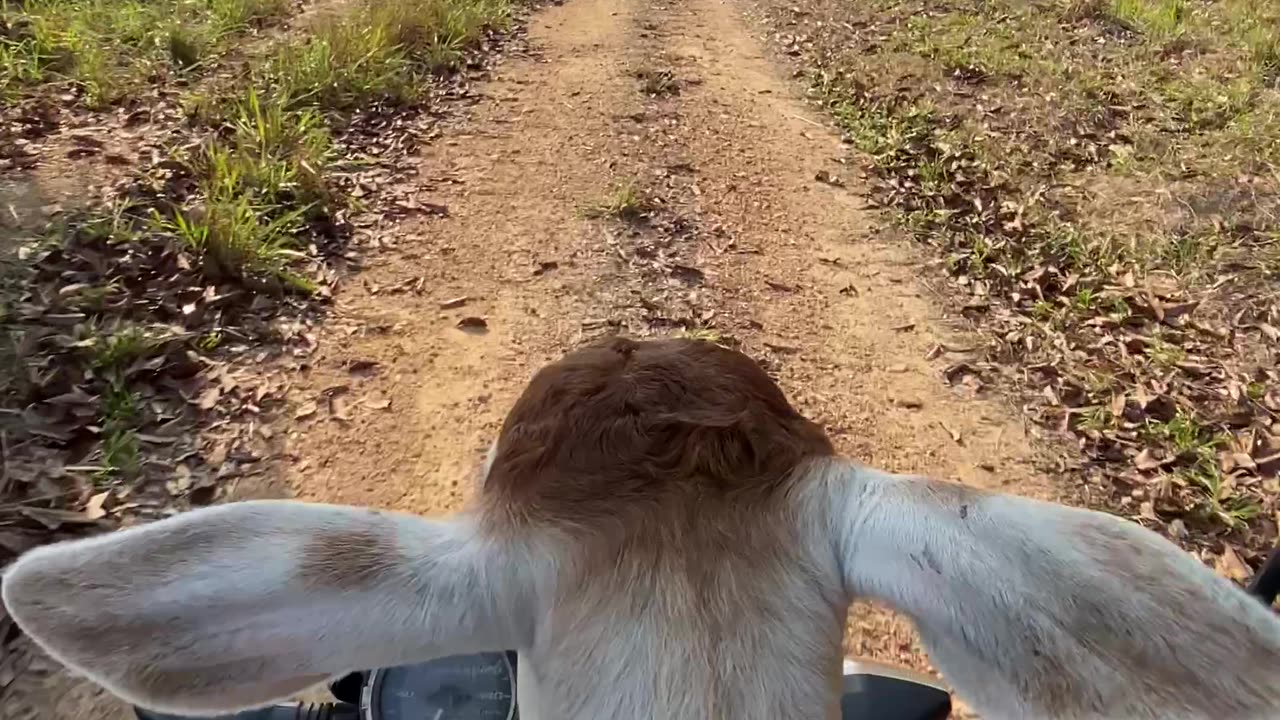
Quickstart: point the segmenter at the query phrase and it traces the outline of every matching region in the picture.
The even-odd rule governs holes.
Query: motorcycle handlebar
[[[297,704],[279,705],[266,708],[210,718],[207,720],[360,720],[359,707],[346,703],[316,703],[314,704]],[[186,717],[156,713],[140,709],[134,709],[138,720],[191,720]]]
[[[1249,592],[1259,597],[1263,602],[1269,606],[1273,605],[1280,592],[1280,547],[1276,547],[1272,552],[1262,567],[1253,578],[1248,588]]]

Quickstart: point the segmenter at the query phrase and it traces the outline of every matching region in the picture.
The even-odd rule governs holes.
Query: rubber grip
[[[1251,582],[1247,590],[1261,599],[1266,605],[1271,606],[1280,594],[1280,548],[1275,548]]]

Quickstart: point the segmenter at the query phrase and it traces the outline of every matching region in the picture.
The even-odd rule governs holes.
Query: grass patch
[[[1158,96],[1166,105],[1182,131],[1195,133],[1224,129],[1238,122],[1255,107],[1255,101],[1260,88],[1257,77],[1245,76],[1226,81],[1205,75],[1172,79],[1158,86],[1156,90]]]
[[[315,208],[323,209],[335,200],[325,181],[325,173],[333,155],[329,134],[322,117],[312,109],[291,110],[272,100],[264,101],[252,87],[233,105],[228,131],[207,145],[196,161],[202,191],[212,203],[242,196],[257,205],[274,208],[291,207],[305,211]]]
[[[270,19],[284,16],[292,9],[289,0],[204,0],[212,14],[215,26],[223,32],[259,24]]]
[[[314,285],[287,268],[290,262],[306,256],[298,250],[297,233],[303,228],[299,219],[301,211],[296,210],[277,218],[264,218],[264,211],[269,209],[251,205],[246,197],[241,196],[227,199],[210,199],[199,213],[178,211],[171,221],[161,221],[159,225],[173,234],[182,245],[201,257],[206,276],[215,281],[234,279],[256,284],[268,279],[280,281],[307,294],[314,291]]]
[[[901,37],[894,41],[896,47],[936,62],[954,76],[971,81],[997,76],[1012,78],[1047,69],[1048,64],[1027,50],[1018,35],[1017,17],[1009,18],[1009,24],[994,25],[986,22],[979,15],[957,14],[938,19],[914,17],[909,20]]]
[[[443,76],[474,62],[486,36],[510,22],[512,7],[507,0],[359,0],[334,7],[335,16],[257,41],[243,53],[230,54],[234,39],[289,12],[292,0],[0,0],[0,98],[6,110],[61,103],[73,111],[122,101],[158,104],[153,130],[173,140],[160,160],[138,167],[113,201],[70,211],[44,232],[23,230],[12,277],[0,263],[0,427],[9,467],[39,468],[40,476],[4,487],[0,523],[23,530],[36,524],[13,511],[28,504],[69,510],[86,509],[105,521],[134,507],[152,508],[153,490],[175,507],[213,501],[221,462],[201,447],[197,419],[243,402],[269,412],[275,399],[229,389],[216,378],[208,355],[229,356],[290,340],[280,332],[303,312],[317,312],[326,259],[343,252],[350,233],[344,179],[335,179],[335,164],[360,168],[385,147],[370,137],[391,132],[411,136],[413,123],[385,123],[394,112],[420,112]],[[184,102],[188,123],[169,122],[173,85],[197,88]],[[84,497],[78,472],[97,472],[94,499]],[[142,503],[118,501],[137,490],[147,494]],[[76,492],[54,495],[47,492],[73,483]],[[21,114],[9,134],[26,132]],[[48,146],[31,143],[38,161]]]
[[[129,478],[136,477],[140,468],[140,445],[136,427],[140,417],[139,398],[117,379],[109,384],[103,398],[102,418],[103,416],[101,455],[105,475],[117,475]]]
[[[507,27],[513,7],[505,0],[365,0],[309,26],[309,34],[277,44],[252,76],[249,88],[232,97],[219,87],[188,100],[189,114],[217,131],[190,161],[200,192],[183,206],[153,214],[154,226],[199,256],[205,273],[215,281],[231,278],[256,284],[266,282],[309,293],[315,288],[289,267],[304,254],[298,238],[309,226],[326,221],[341,204],[324,179],[334,156],[327,125],[355,111],[381,103],[403,104],[415,101],[431,83],[430,75],[456,70],[465,60],[466,50],[490,32]]]
[[[822,82],[822,78],[815,78],[819,91],[830,100],[828,107],[857,149],[870,156],[877,166],[890,168],[906,160],[912,151],[930,142],[934,126],[932,109],[921,104],[892,101],[880,101],[867,97],[852,87],[838,89],[834,84]]]
[[[128,326],[113,332],[93,338],[91,366],[96,370],[112,376],[120,374],[132,363],[147,356],[156,346],[156,341],[142,328],[135,326]]]
[[[1073,434],[1123,506],[1159,474],[1174,483],[1142,517],[1193,511],[1213,533],[1250,530],[1235,537],[1271,542],[1252,520],[1280,511],[1280,498],[1265,492],[1246,459],[1232,465],[1218,455],[1247,456],[1255,433],[1268,432],[1280,383],[1273,346],[1259,335],[1224,329],[1228,318],[1251,317],[1272,333],[1280,316],[1276,240],[1280,235],[1280,94],[1274,69],[1280,5],[1240,0],[1198,4],[1189,0],[960,0],[941,6],[921,0],[872,0],[852,6],[835,0],[808,0],[774,10],[790,35],[805,37],[812,85],[870,171],[871,195],[906,234],[933,247],[952,277],[960,308],[992,331],[991,362],[1024,367],[1036,397],[1032,412],[1050,426]],[[1146,448],[1160,461],[1134,460]]]
[[[277,84],[278,94],[296,106],[312,105],[335,110],[351,110],[371,101],[388,99],[398,102],[410,101],[416,94],[413,68],[403,48],[395,45],[385,26],[353,24],[337,19],[326,22],[317,29],[317,34],[304,42],[287,46],[273,59],[266,74]]]
[[[1220,4],[1220,12],[1225,21],[1225,31],[1230,33],[1234,40],[1247,50],[1252,71],[1271,82],[1280,77],[1280,3],[1252,0],[1224,0]]]
[[[636,181],[628,181],[618,185],[608,195],[584,208],[583,215],[589,218],[603,218],[610,217],[629,222],[639,221],[648,215],[654,207],[653,202],[647,198]]]
[[[425,85],[424,76],[454,70],[465,61],[465,51],[490,31],[505,29],[511,20],[512,5],[505,0],[478,0],[466,3],[456,0],[368,0],[356,11],[326,20],[316,26],[310,38],[283,46],[269,63],[264,78],[290,106],[315,106],[330,110],[351,110],[376,101],[408,102],[414,100]]]
[[[1188,13],[1187,0],[1110,0],[1106,11],[1109,17],[1124,27],[1142,33],[1156,40],[1164,40],[1180,36],[1185,30],[1184,24]]]
[[[1261,505],[1247,497],[1236,493],[1233,482],[1221,472],[1217,456],[1219,449],[1229,444],[1229,438],[1204,425],[1190,412],[1180,411],[1167,422],[1148,423],[1144,430],[1151,439],[1167,447],[1171,453],[1183,460],[1182,467],[1175,472],[1173,478],[1196,493],[1199,499],[1195,509],[1209,520],[1223,524],[1231,528],[1243,528],[1261,512]]]
[[[91,329],[92,335],[88,338],[89,366],[94,374],[100,377],[101,396],[99,405],[102,473],[102,477],[137,477],[140,465],[140,449],[137,429],[143,418],[140,398],[129,386],[128,378],[134,365],[163,354],[164,341],[160,336],[138,325],[125,324],[109,329]]]
[[[26,3],[0,0],[0,96],[11,99],[44,83],[68,83],[79,89],[90,107],[115,103],[143,86],[194,69],[228,47],[233,35],[247,27],[280,17],[290,8],[287,0],[44,0]]]
[[[308,294],[314,290],[312,283],[289,269],[290,264],[305,256],[300,238],[312,223],[327,221],[341,204],[327,183],[326,175],[334,153],[324,118],[312,108],[291,109],[277,96],[262,97],[252,86],[237,100],[224,102],[225,118],[218,133],[210,138],[191,158],[190,164],[199,192],[184,205],[166,213],[153,210],[153,227],[169,235],[200,258],[204,272],[214,282],[233,279],[256,285],[266,282],[283,285]]]

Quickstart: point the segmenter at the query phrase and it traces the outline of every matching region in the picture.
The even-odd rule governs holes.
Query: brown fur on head
[[[577,523],[618,512],[619,506],[691,493],[706,498],[733,497],[745,500],[766,498],[781,488],[808,459],[831,456],[834,450],[822,429],[796,412],[773,380],[749,357],[710,343],[681,338],[643,342],[621,338],[612,338],[584,347],[541,369],[515,404],[503,426],[491,468],[481,490],[486,499],[515,516],[551,521],[572,520]]]

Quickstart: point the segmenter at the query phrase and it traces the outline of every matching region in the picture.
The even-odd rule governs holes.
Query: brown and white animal
[[[837,456],[822,430],[791,408],[780,389],[747,356],[702,342],[613,340],[576,351],[539,372],[509,413],[471,510],[440,519],[298,502],[244,502],[201,510],[111,535],[50,546],[25,554],[3,577],[3,599],[17,623],[56,658],[135,704],[167,711],[209,713],[266,704],[353,669],[394,665],[450,654],[518,648],[521,714],[538,720],[637,720],[641,718],[807,719],[836,716],[842,628],[851,598],[876,598],[913,618],[934,661],[961,696],[987,718],[1280,718],[1280,621],[1254,600],[1154,533],[1108,515],[871,470]]]

